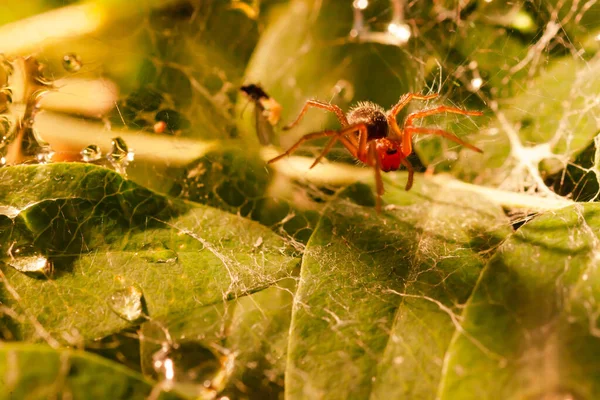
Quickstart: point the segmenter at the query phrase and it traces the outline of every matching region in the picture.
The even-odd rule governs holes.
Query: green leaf
[[[419,180],[411,192],[405,192],[396,182],[401,175],[393,175],[386,183],[388,211],[376,216],[374,209],[357,206],[345,198],[333,202],[323,216],[306,249],[292,320],[286,380],[286,398],[366,398],[370,396],[386,398],[427,398],[435,391],[441,374],[442,360],[455,328],[449,313],[457,313],[470,294],[485,260],[485,252],[496,245],[509,231],[506,219],[501,210],[476,195],[458,191],[448,192],[432,182]],[[365,186],[354,186],[344,193],[351,198],[365,199]]]
[[[547,213],[526,224],[514,235],[502,245],[486,267],[476,288],[463,313],[461,323],[464,333],[457,332],[448,351],[444,367],[444,375],[439,394],[441,399],[489,399],[560,398],[592,399],[600,396],[600,367],[597,361],[600,344],[598,333],[598,278],[600,207],[596,204],[579,204],[556,212]]]
[[[162,320],[155,320],[142,325],[142,364],[145,375],[160,380],[165,378],[153,367],[157,357],[166,348],[176,367],[174,387],[184,394],[195,396],[205,393],[207,389],[217,391],[222,395],[237,399],[250,398],[276,398],[283,393],[283,386],[291,311],[297,279],[290,278],[262,291],[231,301],[197,309],[180,315],[171,315]]]
[[[245,219],[208,207],[174,200],[152,192],[124,179],[116,173],[103,168],[80,164],[50,164],[52,165],[8,167],[0,170],[0,205],[20,211],[17,217],[0,219],[0,233],[5,265],[22,256],[15,249],[32,250],[48,258],[54,265],[54,274],[48,279],[36,279],[12,268],[4,267],[7,285],[2,290],[2,301],[27,317],[16,333],[17,337],[32,339],[41,333],[34,330],[36,320],[51,334],[71,333],[90,339],[101,337],[118,331],[139,321],[126,321],[109,308],[125,290],[142,291],[142,312],[152,318],[159,318],[176,311],[181,312],[260,290],[289,275],[297,263],[289,254],[287,244],[267,228]],[[25,187],[18,182],[29,182]]]
[[[147,398],[153,392],[159,399],[176,399],[180,397],[172,393],[164,393],[153,388],[153,384],[142,376],[118,364],[92,354],[77,350],[63,349],[55,349],[42,345],[15,343],[5,343],[0,346],[0,374],[3,378],[0,382],[0,399],[36,399],[59,398],[92,399],[138,399]]]
[[[481,134],[473,137],[473,143],[485,150],[483,154],[461,153],[462,157],[456,167],[463,175],[491,184],[500,184],[511,178],[517,185],[524,180],[519,168],[510,168],[506,166],[532,164],[537,166],[542,160],[548,159],[555,162],[541,164],[540,168],[554,174],[564,166],[564,161],[573,159],[591,143],[598,131],[596,107],[593,98],[600,89],[600,57],[586,62],[578,59],[563,58],[554,61],[548,69],[530,82],[526,90],[506,101],[499,119],[493,123]],[[524,149],[514,150],[522,146]]]

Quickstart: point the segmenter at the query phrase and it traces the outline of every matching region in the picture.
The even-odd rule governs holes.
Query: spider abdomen
[[[387,139],[380,139],[375,141],[376,150],[377,156],[378,154],[381,169],[385,172],[394,171],[399,170],[402,162],[405,156],[399,149],[399,145],[397,142]]]
[[[368,141],[388,137],[389,128],[386,116],[383,109],[379,106],[373,103],[367,102],[359,102],[357,106],[350,110],[347,116],[348,122],[351,124],[364,123],[367,127]]]

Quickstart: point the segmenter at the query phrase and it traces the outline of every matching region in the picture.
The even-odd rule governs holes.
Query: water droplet
[[[126,168],[129,162],[133,161],[134,157],[134,152],[129,149],[125,141],[121,137],[117,137],[112,139],[112,147],[110,152],[107,156],[107,158],[111,163],[117,172],[121,174],[126,175]]]
[[[76,54],[72,53],[68,53],[63,56],[62,63],[64,69],[69,72],[78,72],[81,68],[83,64],[80,57]]]
[[[469,90],[473,92],[475,92],[479,90],[483,84],[483,81],[481,77],[477,76],[470,81],[469,86]]]
[[[407,42],[412,35],[411,29],[409,25],[404,23],[399,23],[393,22],[388,25],[388,31],[392,36],[398,40],[399,44],[403,44]]]
[[[341,99],[346,102],[350,102],[354,97],[355,94],[354,87],[349,81],[341,79],[337,82],[334,87],[332,91],[332,96],[340,96]]]
[[[91,144],[83,149],[80,153],[84,162],[92,162],[96,161],[100,159],[102,155],[101,149],[97,145],[93,144]]]
[[[353,7],[356,9],[360,10],[364,10],[368,7],[369,3],[368,0],[354,0],[353,3]]]
[[[233,371],[235,356],[223,349],[214,350],[199,342],[188,341],[178,343],[171,346],[165,345],[152,356],[152,364],[159,380],[169,388],[174,388],[178,391],[190,397],[207,398],[216,398],[218,392],[222,391]]]
[[[36,130],[29,126],[25,130],[23,141],[23,154],[30,157],[34,157],[37,162],[43,164],[51,162],[55,153],[50,145],[44,140],[41,137]],[[33,125],[33,122],[28,122],[29,125]]]
[[[32,246],[25,246],[15,247],[13,243],[6,253],[5,263],[9,265],[18,271],[37,277],[50,277],[53,271],[53,264],[47,257],[43,255]]]
[[[110,308],[120,317],[131,322],[138,320],[143,316],[143,301],[142,303],[143,294],[142,290],[136,285],[131,285],[125,288],[117,290],[110,296],[108,303]]]
[[[404,357],[400,356],[398,356],[393,359],[394,366],[395,365],[399,365],[403,364],[404,360]]]
[[[52,159],[55,153],[49,145],[45,146],[41,146],[39,150],[35,157],[39,164],[44,164],[52,162]]]

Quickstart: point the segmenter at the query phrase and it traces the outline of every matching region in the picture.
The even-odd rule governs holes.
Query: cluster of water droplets
[[[35,127],[36,117],[41,110],[40,103],[43,97],[55,88],[53,83],[45,78],[43,72],[43,66],[33,57],[16,57],[12,59],[0,57],[0,166],[25,162],[48,163],[52,162],[55,152],[47,141],[43,138]],[[106,160],[118,172],[125,175],[127,166],[134,159],[134,153],[121,137],[114,137],[112,141],[111,149],[106,156]],[[71,73],[79,72],[83,65],[81,58],[77,54],[69,53],[63,56],[62,63],[65,70]],[[103,155],[100,147],[92,143],[80,152],[81,160],[85,162],[96,162],[101,160]]]
[[[43,76],[42,66],[34,57],[17,57],[13,59],[3,58],[0,66],[0,165],[31,160],[41,163],[51,162],[54,152],[48,143],[42,139],[34,126],[36,116],[40,110],[39,105],[42,98],[53,89],[53,84]]]
[[[134,160],[135,154],[133,150],[129,148],[124,139],[120,137],[114,137],[111,142],[111,148],[106,156],[106,160],[110,163],[117,172],[125,176],[127,175],[127,166]],[[103,158],[103,154],[101,148],[95,144],[91,144],[82,149],[80,153],[82,162],[93,163],[101,161]]]

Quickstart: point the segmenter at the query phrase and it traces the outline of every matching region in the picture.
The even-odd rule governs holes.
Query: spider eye
[[[386,152],[388,155],[392,155],[397,153],[398,151],[398,150],[394,148],[390,148],[386,150]]]

